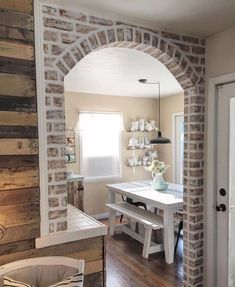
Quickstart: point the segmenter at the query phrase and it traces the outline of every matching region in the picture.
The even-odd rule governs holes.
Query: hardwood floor
[[[106,266],[107,272],[107,287],[182,287],[183,271],[183,260],[182,256],[183,244],[183,240],[180,239],[177,252],[174,263],[169,265],[165,263],[164,252],[156,253],[149,256],[149,259],[145,259],[141,256],[143,245],[123,233],[115,234],[114,237],[107,236],[107,246],[106,250],[107,260]]]

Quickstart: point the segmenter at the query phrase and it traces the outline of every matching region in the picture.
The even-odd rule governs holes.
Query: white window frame
[[[179,174],[177,166],[177,160],[176,143],[176,118],[179,116],[184,116],[184,112],[177,112],[172,114],[172,157],[173,175],[173,181],[175,184],[177,179],[179,175]]]
[[[99,182],[103,182],[113,180],[118,180],[122,179],[123,175],[122,160],[122,129],[120,129],[119,136],[119,168],[120,172],[119,175],[115,176],[111,176],[95,177],[90,177],[88,178],[84,177],[84,182],[86,183]],[[79,160],[80,172],[82,176],[83,174],[83,159],[82,152],[83,154],[82,145],[82,136],[78,129],[79,135]],[[119,114],[123,119],[122,113],[120,112],[99,111],[78,111],[78,114],[83,113],[87,113],[114,114]]]

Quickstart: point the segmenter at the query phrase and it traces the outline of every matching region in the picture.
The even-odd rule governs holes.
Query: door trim
[[[44,236],[49,235],[49,220],[48,216],[49,212],[48,199],[48,181],[47,148],[47,143],[46,139],[45,134],[47,134],[46,125],[46,116],[45,105],[44,101],[45,101],[44,95],[45,89],[43,77],[44,75],[44,60],[42,28],[43,26],[42,21],[42,17],[41,0],[34,0],[34,14],[35,36],[35,54],[36,72],[37,104],[38,126],[39,154],[39,167],[40,189],[40,237]]]
[[[172,114],[172,159],[173,175],[173,181],[175,184],[176,180],[176,150],[175,143],[176,131],[175,127],[176,117],[179,116],[184,116],[184,112],[177,112]]]
[[[205,274],[204,281],[205,279],[204,285],[208,287],[215,287],[216,285],[215,279],[216,279],[216,223],[215,204],[216,200],[215,187],[215,172],[216,156],[215,158],[216,150],[215,142],[216,136],[216,107],[217,87],[218,85],[227,84],[235,82],[235,73],[232,73],[224,75],[209,79],[208,100],[207,98],[206,105],[207,116],[206,125],[206,149],[207,153],[206,158],[206,172],[205,181],[206,191],[205,195],[204,218],[206,218],[205,225],[205,234],[204,257]]]

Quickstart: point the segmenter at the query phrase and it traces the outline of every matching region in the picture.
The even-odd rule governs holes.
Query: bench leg
[[[152,228],[145,228],[145,232],[144,243],[142,255],[144,258],[148,259],[149,254],[149,250],[151,241]]]
[[[116,217],[116,212],[114,210],[110,210],[109,213],[109,228],[110,228],[109,232],[112,237],[114,234],[115,221]]]
[[[165,209],[164,212],[164,242],[165,258],[167,263],[170,264],[174,262],[174,227],[173,214],[173,210],[169,209]]]
[[[131,219],[129,225],[130,223],[130,228],[134,233],[136,229],[136,221],[133,221]]]

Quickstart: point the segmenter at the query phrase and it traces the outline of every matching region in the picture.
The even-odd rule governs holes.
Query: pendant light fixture
[[[162,136],[160,125],[160,82],[148,82],[148,80],[146,79],[141,79],[137,80],[141,83],[146,84],[158,85],[158,96],[159,102],[158,100],[159,104],[159,129],[157,133],[157,137],[151,140],[150,139],[150,144],[166,144],[171,143],[171,140],[167,138]]]

